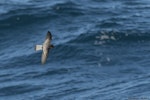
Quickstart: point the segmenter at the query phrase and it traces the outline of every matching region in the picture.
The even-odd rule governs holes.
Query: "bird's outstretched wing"
[[[43,50],[41,62],[43,63],[41,64],[45,64],[48,57],[49,52],[49,48],[44,50]]]
[[[42,64],[46,64],[45,63],[48,57],[50,47],[50,43],[52,39],[52,35],[51,35],[50,31],[48,31],[46,37],[46,39],[43,45],[43,49],[42,58],[41,60]]]

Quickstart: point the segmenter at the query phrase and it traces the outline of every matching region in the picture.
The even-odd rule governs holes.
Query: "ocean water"
[[[150,0],[48,0],[0,0],[0,100],[150,100]],[[42,51],[36,52],[34,48],[36,44],[43,44],[47,31],[51,31],[53,38],[52,44],[56,47],[50,51],[49,56],[45,65],[41,65],[41,55]]]

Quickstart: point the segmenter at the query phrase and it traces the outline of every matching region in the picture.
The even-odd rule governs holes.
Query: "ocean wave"
[[[9,96],[19,94],[27,93],[40,90],[43,88],[39,86],[35,86],[27,84],[21,84],[17,85],[15,84],[14,86],[12,85],[0,88],[0,92],[1,90],[0,95],[1,96]]]
[[[2,5],[10,4],[8,5],[19,4],[24,4],[24,5],[29,3],[31,0],[22,0],[24,1],[16,0],[6,0],[8,1],[4,0],[1,0],[0,3],[0,5],[4,4]]]
[[[6,4],[1,6],[0,9],[1,7],[0,14],[2,15],[1,20],[8,18],[17,16],[21,16],[25,15],[25,17],[28,16],[34,16],[38,17],[43,16],[50,16],[50,17],[54,15],[60,16],[65,15],[69,15],[74,16],[83,15],[84,13],[82,8],[81,10],[81,7],[73,2],[61,2],[59,1],[55,2],[57,1],[50,3],[46,2],[42,2],[43,4],[47,4],[45,5],[39,5],[42,3],[32,3],[28,5],[26,5],[25,4],[25,0],[24,2],[20,2],[23,4],[25,5],[22,5],[17,5],[17,6],[12,4],[10,7],[10,5],[6,3]],[[19,0],[15,0],[17,1]],[[27,1],[29,2],[28,0]]]
[[[92,48],[96,48],[99,49],[99,47],[99,46],[108,45],[112,47],[113,46],[121,46],[122,43],[122,46],[126,45],[139,44],[144,42],[148,42],[150,39],[150,35],[146,33],[138,33],[139,31],[132,32],[130,31],[121,32],[113,31],[99,31],[97,32],[89,32],[85,34],[82,34],[71,40],[70,41],[55,45],[55,48],[51,51],[50,52],[50,56],[48,60],[51,62],[69,60],[83,59],[83,57],[85,61],[97,61],[97,59],[101,59],[103,64],[104,62],[104,64],[108,62],[109,62],[110,58],[105,57],[107,58],[102,59],[100,58],[99,54],[98,56],[89,51],[90,50],[92,50],[94,53],[96,49],[95,50]],[[12,65],[16,67],[23,66],[31,65],[35,65],[40,63],[41,53],[43,52],[37,52],[39,53],[34,53],[27,55],[23,55],[14,57],[7,59],[5,59],[5,62],[3,66],[5,66],[5,68],[9,67],[9,65]],[[117,62],[112,62],[109,64],[114,64]],[[102,50],[103,48],[104,47],[100,47]],[[9,62],[8,64],[6,63]]]
[[[66,14],[71,16],[75,16],[84,15],[84,11],[81,7],[81,5],[79,5],[73,2],[66,2],[64,3],[60,3],[53,6],[52,8],[55,12],[56,13],[60,15],[65,15]]]
[[[121,42],[127,43],[130,42],[134,42],[132,43],[137,42],[135,43],[140,42],[149,41],[150,39],[150,35],[146,31],[144,32],[140,30],[121,30],[123,31],[115,30],[117,31],[113,30],[108,31],[106,30],[103,30],[99,31],[95,31],[97,32],[91,31],[87,32],[86,34],[82,34],[77,37],[74,39],[69,41],[68,43],[77,43],[86,44],[84,43],[91,44],[96,40],[100,41],[104,41],[106,43]]]
[[[149,15],[148,11],[149,5],[149,0],[138,0],[134,1],[128,0],[124,1],[120,0],[88,0],[88,2],[83,0],[56,0],[47,1],[35,0],[26,0],[22,1],[16,0],[1,0],[0,3],[0,47],[1,47],[0,52],[0,99],[4,100],[37,99],[66,99],[64,100],[73,99],[113,99],[118,100],[133,96],[148,96],[149,94],[148,88],[149,88],[148,82],[149,78],[149,67],[150,63],[149,58],[150,57],[149,50],[150,39],[149,28]],[[35,52],[33,47],[37,44],[43,44],[47,31],[51,31],[53,36],[52,44],[54,45],[54,48],[50,50],[46,64],[42,65],[41,60],[42,51]]]

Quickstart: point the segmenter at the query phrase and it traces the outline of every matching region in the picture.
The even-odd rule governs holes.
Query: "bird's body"
[[[47,34],[46,38],[42,46],[42,47],[43,48],[38,48],[37,46],[41,47],[39,46],[41,45],[36,45],[36,46],[36,50],[41,50],[42,49],[43,53],[42,52],[41,63],[44,64],[45,64],[49,53],[49,50],[54,47],[51,43],[52,37],[51,33],[48,31]]]

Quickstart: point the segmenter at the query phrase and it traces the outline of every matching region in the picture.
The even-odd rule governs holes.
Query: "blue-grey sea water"
[[[150,0],[0,0],[0,100],[150,100]],[[52,43],[55,47],[50,50],[46,64],[42,65],[41,62],[41,57],[42,51],[34,51],[35,44],[41,44],[44,42],[47,31],[51,31],[53,38]]]

